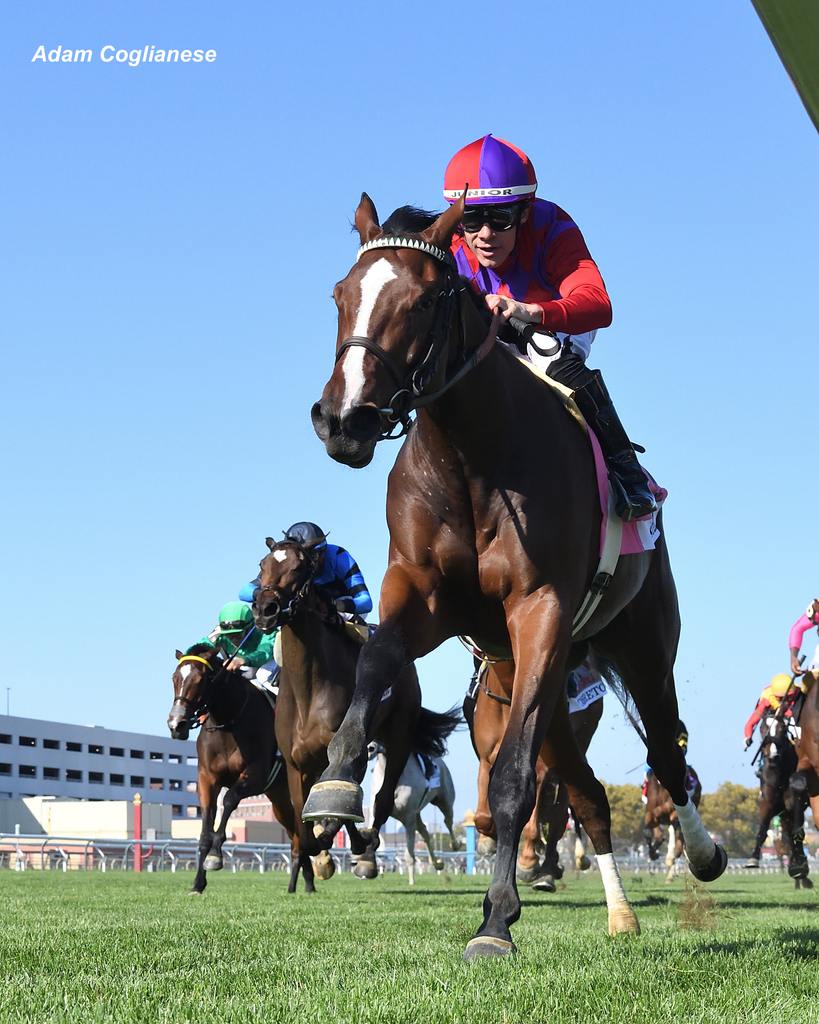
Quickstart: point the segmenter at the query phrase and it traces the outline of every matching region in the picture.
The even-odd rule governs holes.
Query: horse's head
[[[269,633],[288,622],[305,596],[310,585],[320,566],[320,553],[292,540],[287,539],[277,542],[268,536],[266,542],[270,553],[261,560],[257,588],[254,594],[252,606],[255,625],[262,633]]]
[[[171,736],[176,739],[188,739],[191,725],[207,704],[211,684],[223,656],[220,651],[205,644],[197,644],[186,655],[177,650],[176,655],[178,663],[173,675],[174,700],[167,721]]]
[[[377,442],[403,424],[420,397],[439,387],[447,370],[449,330],[458,316],[458,276],[449,253],[450,239],[463,214],[463,197],[422,231],[383,232],[372,200],[364,193],[354,216],[361,243],[356,264],[333,291],[338,311],[338,330],[335,369],[312,413],[313,426],[332,458],[358,469],[370,463]]]

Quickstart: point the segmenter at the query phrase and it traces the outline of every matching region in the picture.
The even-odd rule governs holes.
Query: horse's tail
[[[444,757],[447,748],[446,740],[464,721],[460,708],[457,705],[442,713],[435,712],[425,708],[421,707],[412,745],[412,751],[430,757]]]
[[[619,674],[615,665],[612,661],[594,652],[592,661],[592,665],[602,676],[608,686],[614,693],[623,708],[625,716],[646,747],[648,746],[643,726],[636,705],[623,680]]]

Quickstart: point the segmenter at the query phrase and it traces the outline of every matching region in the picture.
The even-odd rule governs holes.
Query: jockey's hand
[[[747,751],[750,746],[751,746],[753,741],[752,736],[751,738],[750,736],[745,738],[744,743],[744,747],[743,749]]]
[[[805,674],[805,670],[800,665],[796,657],[792,655],[791,662],[791,674],[794,676],[800,676]]]
[[[494,314],[500,314],[504,320],[508,320],[513,317],[527,323],[542,324],[542,308],[534,303],[525,303],[497,294],[493,293],[485,295],[485,301],[490,311]]]
[[[334,602],[335,610],[340,614],[354,614],[356,610],[354,599],[348,596],[341,596],[343,597],[336,598]]]
[[[235,655],[229,659],[228,658],[227,668],[235,670],[240,668],[245,664],[245,660],[242,656]]]

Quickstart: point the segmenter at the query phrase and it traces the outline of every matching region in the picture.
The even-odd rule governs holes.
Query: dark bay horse
[[[804,808],[809,801],[815,825],[819,820],[819,685],[819,672],[812,670],[805,673],[802,678],[802,686],[807,691],[801,711],[798,716],[799,735],[795,747],[796,763],[795,770],[790,779],[785,801],[790,811],[792,819],[789,830],[784,814],[782,833],[784,843],[790,858],[788,871],[791,876],[805,884],[809,868],[803,845],[804,833]],[[789,841],[792,849],[788,849]]]
[[[318,556],[314,551],[288,539],[277,543],[267,537],[269,553],[260,563],[259,585],[254,596],[253,613],[257,627],[265,633],[281,627],[282,667],[276,717],[276,737],[285,759],[291,799],[299,822],[301,848],[315,854],[327,848],[332,839],[321,822],[312,827],[301,822],[304,801],[328,763],[327,747],[351,706],[361,643],[311,583],[318,570]],[[421,707],[420,689],[414,665],[404,665],[391,689],[381,693],[373,719],[371,736],[385,749],[384,781],[375,801],[372,828],[358,829],[355,823],[364,821],[363,814],[348,802],[357,796],[357,786],[348,785],[347,826],[353,855],[357,858],[355,873],[364,879],[377,877],[375,853],[379,842],[379,830],[392,812],[395,787],[412,750],[434,757],[444,754],[446,737],[455,729],[461,717],[453,713],[438,714]]]
[[[471,737],[479,762],[475,826],[480,835],[479,852],[494,852],[496,831],[489,804],[489,782],[494,764],[504,736],[510,712],[514,667],[512,662],[487,663],[477,680],[474,709],[470,725]],[[566,789],[554,768],[544,761],[544,755],[548,758],[548,749],[541,752],[536,765],[536,796],[534,808],[523,830],[523,840],[517,863],[517,881],[532,884],[542,891],[555,892],[554,881],[562,876],[557,848],[569,817],[569,807]],[[597,701],[568,716],[579,750],[585,755],[604,711],[602,701]]]
[[[389,561],[380,596],[380,629],[362,650],[351,707],[329,748],[330,763],[303,810],[309,818],[329,818],[328,833],[350,816],[350,787],[357,787],[366,769],[365,747],[385,689],[398,687],[403,668],[455,635],[469,635],[488,655],[514,659],[515,672],[509,720],[489,784],[490,805],[497,832],[498,853],[480,927],[466,948],[466,958],[512,953],[511,926],[521,914],[514,872],[519,838],[534,805],[537,755],[546,741],[570,799],[595,848],[607,896],[610,932],[636,932],[639,926],[627,900],[611,850],[609,801],[574,742],[563,697],[566,674],[590,651],[620,677],[636,703],[647,736],[648,759],[677,806],[692,872],[703,881],[722,874],[728,859],[706,831],[685,790],[685,760],[674,740],[678,714],[673,675],[680,625],[676,594],[663,531],[654,551],[622,558],[612,579],[598,578],[601,515],[592,450],[586,432],[567,412],[561,397],[495,341],[499,320],[489,324],[484,303],[458,276],[447,249],[463,214],[463,198],[434,221],[402,208],[381,229],[373,202],[364,194],[354,216],[361,243],[357,262],[333,291],[339,314],[335,369],[312,413],[313,425],[331,458],[356,468],[369,464],[378,441],[409,425],[409,412],[418,411],[388,480]],[[591,587],[607,585],[589,622],[575,626],[575,616]]]
[[[267,698],[236,669],[227,668],[223,652],[206,644],[197,644],[186,654],[176,651],[178,663],[173,675],[174,699],[167,721],[172,737],[186,740],[193,723],[204,713],[208,715],[197,738],[198,776],[198,795],[202,818],[198,866],[191,892],[201,894],[207,885],[206,871],[222,869],[222,850],[229,818],[243,798],[265,792],[271,803],[275,816],[291,837],[291,872],[288,891],[295,892],[299,869],[303,872],[307,892],[315,891],[313,867],[309,857],[298,850],[297,821],[289,796],[286,774],[278,757],[274,729],[274,712]],[[218,829],[215,825],[218,795],[223,788],[227,788]]]

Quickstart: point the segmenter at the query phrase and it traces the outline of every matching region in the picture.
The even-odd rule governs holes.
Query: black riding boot
[[[566,347],[560,357],[549,366],[549,375],[573,390],[575,400],[581,412],[597,436],[604,456],[613,488],[617,513],[624,520],[639,519],[656,511],[656,503],[649,489],[645,475],[637,460],[635,451],[619,419],[599,370],[590,370],[578,355]]]

